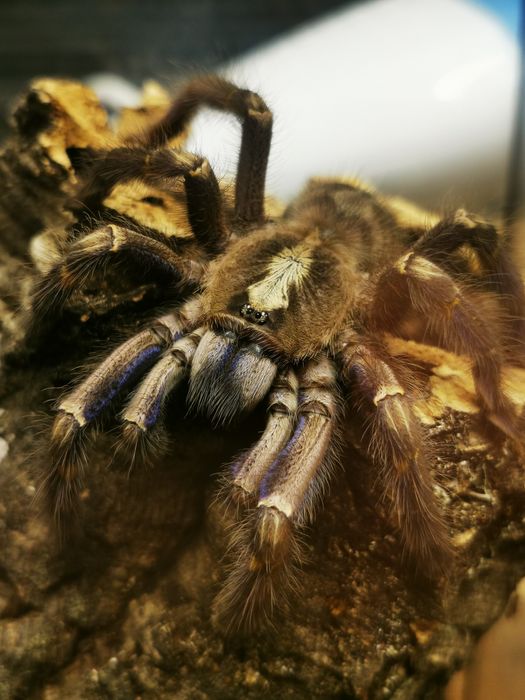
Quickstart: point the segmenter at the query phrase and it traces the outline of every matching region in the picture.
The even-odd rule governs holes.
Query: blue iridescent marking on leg
[[[83,414],[86,420],[90,421],[97,417],[102,410],[106,407],[120,390],[128,381],[148,364],[158,356],[164,347],[160,345],[147,346],[142,352],[133,357],[131,361],[121,368],[121,372],[106,386],[101,387],[104,393],[95,395],[90,403],[85,406],[83,410]]]
[[[151,405],[147,415],[144,421],[144,426],[148,429],[154,426],[157,422],[159,418],[164,400],[166,398],[164,390],[165,388],[165,381],[159,389],[156,396],[154,401]]]
[[[235,372],[236,368],[238,367],[239,363],[243,358],[244,360],[244,353],[240,352],[238,352],[232,360],[230,364],[230,368],[229,368],[231,372]]]
[[[239,459],[234,462],[230,467],[230,469],[232,477],[236,477],[240,471],[245,461],[246,457],[246,452],[241,455]]]
[[[230,359],[235,349],[235,345],[233,343],[229,343],[228,345],[220,355],[217,364],[217,368],[223,369]]]
[[[266,498],[272,491],[272,486],[273,478],[278,467],[279,467],[283,460],[287,458],[302,434],[307,420],[306,416],[300,415],[297,425],[291,438],[275,459],[262,480],[259,492],[259,497],[262,499]]]

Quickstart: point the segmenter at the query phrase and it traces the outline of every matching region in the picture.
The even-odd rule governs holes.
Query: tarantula
[[[90,231],[78,227],[62,258],[38,282],[34,299],[35,317],[64,302],[95,268],[125,251],[182,283],[185,291],[173,309],[116,348],[58,404],[50,441],[51,459],[42,483],[57,522],[73,510],[85,475],[84,438],[106,407],[125,403],[120,416],[123,442],[148,449],[148,439],[160,426],[166,399],[185,376],[189,377],[187,404],[220,425],[266,400],[268,408],[267,425],[257,442],[234,462],[229,480],[232,500],[243,507],[231,570],[215,604],[218,617],[235,628],[269,615],[300,557],[296,534],[311,517],[337,451],[339,428],[350,414],[358,413],[368,420],[367,442],[382,488],[398,526],[404,553],[431,575],[443,572],[451,552],[445,519],[434,496],[426,440],[413,408],[416,382],[412,369],[388,353],[385,333],[423,334],[470,358],[479,402],[485,416],[513,441],[520,442],[516,417],[501,387],[501,364],[521,341],[524,296],[519,275],[509,260],[504,237],[490,224],[462,210],[442,220],[409,215],[399,200],[381,196],[355,180],[313,179],[279,219],[265,219],[265,177],[272,132],[272,114],[259,96],[215,76],[191,80],[159,122],[115,148],[83,156],[81,188],[76,201],[77,221],[91,221]],[[205,158],[166,146],[169,140],[182,133],[202,105],[234,113],[243,125],[233,213],[227,213],[215,175]],[[102,201],[117,184],[136,178],[168,192],[183,178],[192,239],[173,239],[102,208]]]

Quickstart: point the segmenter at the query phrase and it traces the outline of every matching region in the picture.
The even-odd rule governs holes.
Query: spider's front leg
[[[228,481],[227,487],[230,492],[226,495],[239,507],[257,504],[257,494],[261,483],[268,469],[268,465],[273,463],[287,443],[293,430],[298,404],[298,381],[296,373],[289,369],[279,373],[272,386],[268,402],[268,411],[269,415],[266,427],[258,442],[235,462],[232,469],[234,477],[232,482]]]
[[[87,430],[96,420],[117,395],[134,383],[160,356],[199,312],[198,298],[194,298],[185,304],[180,310],[159,318],[156,322],[120,345],[101,363],[71,392],[61,399],[57,407],[57,414],[51,432],[49,469],[42,477],[41,489],[48,501],[50,509],[59,527],[64,519],[74,513],[82,485],[85,462],[85,445]]]
[[[121,415],[123,423],[122,432],[122,441],[125,448],[132,455],[132,462],[139,449],[143,461],[148,461],[155,450],[162,443],[161,434],[161,417],[165,403],[169,395],[186,375],[193,359],[196,350],[205,332],[205,327],[200,327],[174,341],[171,347],[147,374],[132,395]]]
[[[298,385],[292,371],[279,375],[271,395],[272,406],[267,427],[261,439],[235,469],[234,486],[259,499],[257,505],[242,524],[233,544],[234,561],[225,584],[215,602],[216,621],[229,630],[243,628],[248,629],[270,619],[274,607],[286,601],[286,594],[293,583],[293,573],[300,559],[300,550],[295,531],[312,516],[315,499],[319,494],[334,436],[337,411],[335,368],[327,358],[308,362],[299,374]]]
[[[193,79],[185,86],[163,118],[146,131],[129,137],[126,145],[100,155],[92,170],[91,177],[79,197],[83,207],[94,211],[115,184],[132,179],[142,179],[153,185],[166,187],[170,178],[183,176],[188,206],[188,216],[197,239],[207,246],[218,248],[217,240],[225,238],[225,228],[221,234],[221,199],[216,179],[208,162],[203,158],[166,147],[169,141],[184,132],[199,109],[204,106],[233,114],[242,123],[242,137],[235,184],[235,206],[234,217],[239,228],[261,223],[265,220],[264,205],[266,173],[271,143],[273,116],[260,96],[250,90],[242,89],[218,76],[204,76]]]
[[[96,211],[105,195],[118,183],[138,179],[165,190],[172,188],[180,178],[184,177],[188,217],[198,246],[189,246],[191,257],[185,256],[174,249],[172,240],[160,233],[144,228],[139,232],[114,224],[102,226],[72,243],[64,255],[35,286],[33,293],[33,323],[37,324],[48,311],[61,307],[71,295],[96,269],[125,252],[140,262],[152,266],[178,282],[194,285],[201,281],[204,270],[210,258],[223,250],[230,235],[224,220],[221,194],[214,174],[208,162],[201,157],[166,148],[151,153],[145,149],[116,148],[99,159],[89,182],[78,196],[81,210]]]
[[[344,374],[350,381],[356,396],[356,405],[370,421],[370,429],[367,433],[370,443],[369,448],[372,459],[380,468],[379,482],[383,485],[383,493],[390,503],[401,534],[404,548],[411,561],[426,573],[432,575],[442,573],[451,558],[451,549],[445,524],[435,499],[432,488],[432,480],[428,467],[428,458],[421,426],[412,408],[413,399],[410,395],[409,387],[403,386],[385,349],[361,337],[357,343],[348,345],[341,354]]]
[[[242,89],[219,76],[202,76],[194,79],[188,83],[174,101],[172,106],[163,118],[141,137],[140,141],[149,148],[161,146],[185,130],[198,110],[203,106],[234,114],[242,124],[241,146],[237,170],[235,196],[235,218],[239,223],[249,225],[264,221],[264,192],[267,167],[271,143],[273,118],[272,114],[265,102],[258,94],[246,89]]]

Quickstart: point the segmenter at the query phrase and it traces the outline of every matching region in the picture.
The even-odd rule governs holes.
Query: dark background
[[[60,76],[78,78],[100,71],[115,72],[139,84],[145,78],[154,78],[166,82],[185,71],[210,68],[318,16],[344,5],[354,4],[345,0],[88,0],[0,0],[0,132],[5,131],[9,104],[32,78],[38,76]]]

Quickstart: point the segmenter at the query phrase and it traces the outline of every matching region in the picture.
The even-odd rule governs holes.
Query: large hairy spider
[[[469,357],[482,413],[507,436],[519,443],[517,420],[501,387],[501,365],[522,339],[523,292],[520,277],[509,260],[504,238],[493,226],[461,210],[441,220],[412,215],[397,199],[382,197],[356,181],[313,179],[277,221],[266,220],[264,184],[272,130],[272,114],[259,96],[214,76],[191,80],[160,122],[116,148],[89,154],[82,166],[83,184],[77,198],[77,221],[96,221],[88,232],[78,227],[64,255],[37,284],[33,313],[37,315],[65,300],[95,268],[125,251],[182,283],[180,303],[111,352],[90,374],[59,402],[51,436],[51,457],[43,483],[57,521],[61,522],[75,507],[85,473],[84,437],[108,405],[121,406],[122,440],[135,451],[138,444],[144,449],[161,424],[166,399],[185,376],[189,377],[187,404],[221,425],[265,400],[268,407],[266,428],[256,443],[234,462],[230,477],[231,499],[241,506],[232,566],[215,606],[218,617],[233,628],[269,616],[299,557],[296,533],[310,519],[337,449],[339,428],[356,412],[368,419],[367,444],[385,497],[391,506],[406,556],[429,573],[440,574],[451,552],[444,516],[434,497],[426,440],[413,408],[416,381],[412,368],[389,354],[385,340],[386,333],[425,336]],[[184,130],[202,104],[234,113],[243,125],[233,213],[224,211],[222,192],[206,159],[165,145]],[[104,210],[101,203],[115,185],[136,178],[167,192],[183,179],[192,239],[175,239]]]

